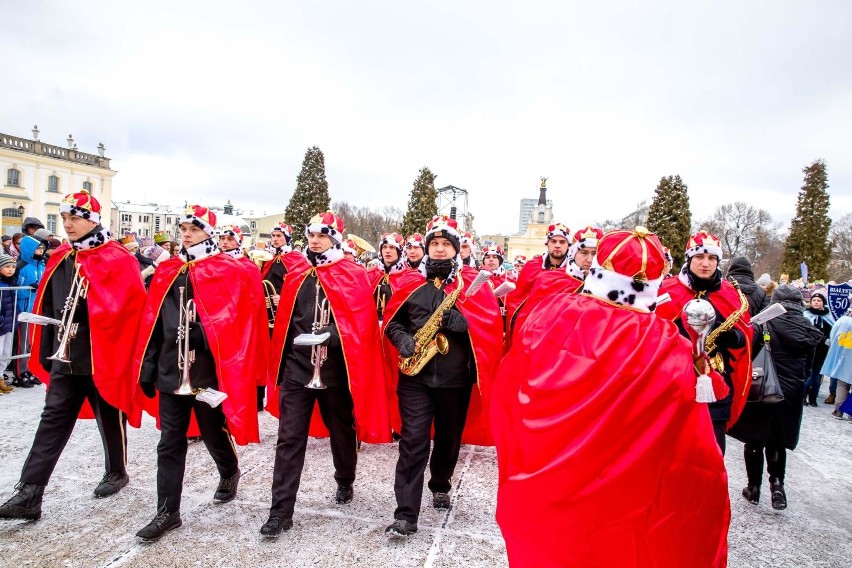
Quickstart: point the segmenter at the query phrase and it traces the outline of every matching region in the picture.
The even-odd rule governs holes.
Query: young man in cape
[[[140,412],[133,406],[131,370],[132,347],[136,337],[136,322],[140,319],[145,297],[138,261],[113,239],[100,223],[101,205],[87,191],[64,196],[59,210],[70,242],[60,246],[50,260],[35,299],[33,312],[65,322],[65,335],[52,325],[30,326],[31,346],[30,368],[47,386],[45,405],[30,453],[23,468],[17,493],[0,508],[0,518],[40,519],[43,492],[78,418],[96,418],[104,448],[106,473],[94,492],[96,498],[114,494],[129,482],[126,470],[126,425],[128,418],[134,427],[140,427]]]
[[[418,344],[413,337],[432,319],[436,329],[446,340],[448,347],[443,354],[437,353],[419,370],[398,371],[396,393],[401,424],[394,424],[394,430],[402,434],[394,487],[397,503],[393,523],[385,529],[390,536],[408,536],[416,532],[427,462],[430,467],[429,489],[433,492],[433,505],[437,510],[450,508],[451,479],[458,459],[461,443],[490,444],[491,440],[482,399],[487,400],[489,386],[498,361],[501,332],[499,310],[496,300],[487,285],[469,297],[461,286],[470,286],[472,278],[462,283],[459,279],[477,271],[467,266],[462,274],[459,255],[460,241],[456,220],[436,215],[428,225],[425,239],[428,252],[420,265],[421,278],[394,292],[385,314],[386,354],[388,365],[396,371],[402,357],[422,356],[427,346]],[[452,307],[441,314],[437,310],[451,295],[456,297]],[[430,435],[434,423],[434,449],[430,458]]]
[[[685,262],[676,278],[668,278],[661,287],[660,294],[668,293],[671,300],[660,304],[657,310],[657,316],[677,322],[683,335],[688,336],[680,321],[681,310],[692,298],[703,298],[711,303],[716,313],[714,330],[726,322],[730,323],[730,329],[719,334],[715,342],[716,349],[708,354],[715,370],[722,375],[730,391],[726,397],[708,404],[716,440],[723,454],[726,447],[725,433],[737,420],[745,404],[751,380],[751,350],[752,334],[747,299],[730,281],[723,280],[719,266],[723,257],[721,245],[718,237],[703,230],[690,237],[686,247]]]
[[[292,239],[292,227],[286,223],[282,221],[271,230],[271,235],[270,242],[272,249],[273,258],[262,265],[261,270],[261,278],[271,283],[276,293],[272,299],[273,305],[277,308],[280,299],[280,295],[286,273],[286,268],[283,261],[284,256],[292,251],[291,245]]]
[[[696,379],[690,346],[675,326],[653,314],[666,263],[658,238],[639,226],[633,231],[613,231],[602,238],[582,294],[559,294],[537,308],[518,331],[511,350],[502,361],[492,394],[491,417],[498,458],[499,481],[496,517],[506,542],[511,567],[576,566],[724,567],[730,514],[724,461],[712,437],[712,428],[706,409],[694,400]]]
[[[386,381],[383,367],[376,370],[375,361],[380,359],[379,329],[375,303],[365,269],[361,266],[344,260],[342,246],[343,220],[330,211],[313,216],[305,230],[308,246],[304,255],[288,254],[284,259],[287,271],[273,333],[268,376],[268,411],[280,418],[273,475],[272,500],[268,519],[259,530],[264,537],[277,538],[281,532],[292,527],[295,503],[304,464],[308,436],[330,435],[336,487],[335,500],[340,505],[353,500],[357,458],[356,447],[357,440],[373,443],[389,442],[391,438],[386,395]],[[297,337],[327,334],[322,344],[310,345],[295,341]],[[321,421],[314,411],[318,405]],[[317,374],[321,385],[312,380]]]
[[[475,245],[472,234],[469,232],[465,232],[461,234],[460,241],[460,254],[462,265],[478,269],[478,264],[474,252]]]
[[[258,365],[255,347],[262,338],[257,335],[263,327],[256,321],[259,316],[253,297],[255,283],[242,265],[219,251],[215,241],[216,215],[203,206],[191,205],[180,218],[181,248],[176,256],[161,263],[150,286],[134,357],[134,374],[138,381],[137,397],[151,415],[157,418],[161,436],[157,449],[157,515],[136,534],[143,541],[156,541],[168,531],[181,526],[180,507],[187,449],[187,436],[192,419],[196,422],[201,438],[217,467],[221,479],[213,498],[217,504],[235,499],[240,474],[237,455],[231,436],[241,445],[260,441],[255,403]],[[209,396],[227,394],[223,402],[205,402]],[[242,333],[233,333],[235,321]]]
[[[417,270],[426,252],[423,235],[415,233],[408,237],[405,247],[406,261],[407,266],[412,269]]]
[[[380,323],[383,321],[383,313],[393,292],[403,286],[406,281],[419,278],[418,272],[407,270],[403,256],[403,246],[404,238],[398,233],[392,232],[382,234],[379,250],[381,256],[382,270],[373,270],[368,272],[368,276],[375,299],[378,318]]]

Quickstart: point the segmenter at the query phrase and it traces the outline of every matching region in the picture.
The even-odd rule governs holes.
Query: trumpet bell
[[[375,253],[376,251],[374,247],[370,243],[364,239],[356,235],[352,234],[348,234],[347,238],[353,241],[356,246],[357,257],[359,257],[365,252]]]
[[[260,268],[264,262],[269,261],[273,259],[273,255],[267,251],[263,249],[252,249],[247,254],[248,258],[253,262]]]

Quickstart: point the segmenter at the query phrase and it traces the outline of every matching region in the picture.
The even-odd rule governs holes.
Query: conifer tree
[[[797,199],[796,215],[791,222],[791,229],[786,241],[782,272],[787,273],[792,281],[801,276],[800,263],[805,262],[808,266],[808,280],[813,281],[827,278],[827,271],[831,250],[829,239],[831,220],[828,215],[829,201],[826,165],[821,159],[804,168],[804,182]]]
[[[406,237],[414,233],[424,233],[427,224],[437,212],[437,203],[438,193],[434,185],[434,181],[437,176],[430,171],[428,167],[423,167],[414,182],[410,195],[407,209],[400,227],[400,233]]]
[[[301,170],[297,178],[297,185],[285,212],[285,219],[293,228],[294,239],[300,239],[311,217],[316,214],[328,210],[331,201],[328,190],[328,183],[326,179],[324,157],[323,153],[316,145],[306,151]]]
[[[664,246],[668,247],[674,261],[673,270],[677,271],[683,261],[686,243],[691,233],[691,217],[687,187],[678,175],[661,178],[648,212],[648,228],[658,236]]]

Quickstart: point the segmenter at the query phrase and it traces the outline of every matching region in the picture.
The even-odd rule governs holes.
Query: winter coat
[[[780,303],[788,312],[768,322],[765,326],[770,338],[771,351],[779,381],[784,397],[783,401],[775,404],[747,403],[741,417],[728,433],[742,442],[763,446],[781,446],[794,450],[798,441],[802,415],[803,389],[807,373],[811,365],[814,349],[823,339],[820,331],[811,325],[802,313],[802,296],[800,291],[791,286],[783,285],[774,292],[771,303]]]
[[[821,370],[821,374],[852,384],[852,317],[845,315],[838,319],[831,332],[829,350]]]
[[[34,259],[33,255],[37,247],[44,244],[36,238],[29,236],[24,236],[20,242],[21,258],[25,263],[18,275],[17,286],[31,286],[33,290],[22,290],[18,292],[17,302],[18,312],[31,312],[35,298],[35,290],[40,282],[45,269],[45,264],[44,260],[38,259]]]
[[[823,341],[816,346],[812,368],[820,369],[824,362],[828,352],[831,334],[835,321],[833,317],[828,309],[824,309],[822,313],[815,311],[811,308],[806,308],[802,314],[823,334]]]
[[[750,316],[753,317],[768,306],[770,301],[763,289],[756,283],[751,265],[746,257],[737,257],[732,260],[727,272],[727,276],[737,281],[748,302]]]
[[[14,321],[16,315],[15,296],[15,292],[10,290],[4,290],[16,284],[14,281],[6,281],[4,277],[0,277],[0,336],[4,335],[13,331]]]

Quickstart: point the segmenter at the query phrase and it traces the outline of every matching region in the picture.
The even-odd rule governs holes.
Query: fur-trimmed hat
[[[220,227],[218,233],[218,237],[226,236],[230,236],[234,238],[237,242],[238,246],[242,246],[243,234],[239,226],[233,225],[225,225]]]
[[[202,229],[211,238],[216,235],[216,214],[207,208],[200,205],[189,205],[185,210],[182,216],[179,218],[180,222],[179,224],[190,223]]]
[[[78,216],[96,223],[100,223],[101,204],[84,189],[76,193],[68,194],[65,196],[60,204],[60,213],[68,213],[72,215]]]
[[[577,252],[582,249],[596,249],[599,241],[604,234],[602,229],[589,225],[575,232],[573,236],[574,241],[569,248],[568,253],[569,262],[573,259]]]
[[[406,248],[417,246],[425,251],[426,247],[424,237],[419,233],[415,233],[411,235],[406,239],[405,249]]]
[[[462,245],[466,244],[472,248],[473,248],[474,244],[474,239],[473,235],[469,232],[465,232],[460,235],[460,244]]]
[[[404,244],[404,238],[401,234],[394,232],[384,233],[381,235],[381,239],[379,243],[379,252],[381,252],[381,247],[385,245],[390,245],[396,248],[401,255],[403,250]]]
[[[686,245],[685,258],[687,262],[697,254],[705,253],[715,255],[720,263],[723,259],[723,254],[720,239],[706,230],[702,230],[690,236]]]
[[[516,255],[514,258],[514,264],[516,265],[520,264],[522,265],[526,263],[527,259],[528,258],[524,255]]]
[[[286,244],[290,244],[292,240],[292,227],[284,221],[280,221],[271,229],[270,234],[276,232],[280,232],[285,236]]]
[[[552,238],[559,236],[563,237],[567,240],[569,245],[573,243],[573,238],[571,234],[570,229],[565,225],[561,223],[555,223],[548,226],[545,242],[546,245]]]
[[[666,261],[662,246],[657,236],[642,227],[636,227],[633,231],[619,230],[608,233],[599,241],[596,256],[584,285],[584,291],[613,303],[632,307],[644,311],[651,311],[655,309],[659,287],[665,275]]]
[[[502,248],[498,245],[494,244],[483,247],[482,252],[482,260],[484,260],[487,256],[492,255],[496,256],[498,259],[501,266],[504,262],[504,256]]]
[[[341,244],[341,249],[342,247],[344,253],[351,254],[357,258],[357,246],[353,239],[348,238],[343,240]]]
[[[338,247],[342,244],[343,236],[342,234],[345,227],[343,219],[334,214],[330,209],[328,211],[314,215],[310,220],[305,229],[305,238],[309,237],[311,233],[321,233],[329,236]]]
[[[445,238],[452,244],[457,255],[460,251],[460,235],[458,231],[458,222],[446,215],[435,215],[428,224],[425,236],[425,245],[427,250],[431,240],[435,238]]]

